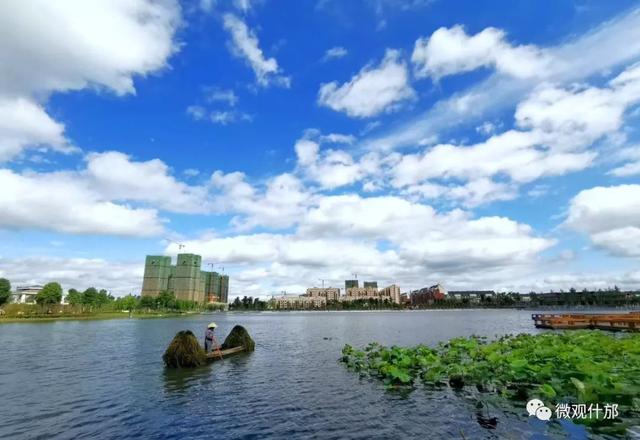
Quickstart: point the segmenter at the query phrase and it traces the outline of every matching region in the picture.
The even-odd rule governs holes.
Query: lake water
[[[381,382],[360,378],[338,361],[344,343],[361,346],[374,341],[387,345],[434,344],[452,337],[479,334],[488,336],[537,331],[532,324],[529,311],[507,310],[457,311],[234,313],[201,315],[174,319],[121,320],[4,324],[0,326],[0,438],[144,438],[209,439],[316,438],[320,439],[475,438],[587,438],[583,428],[569,423],[543,422],[527,416],[523,408],[477,410],[471,400],[450,390],[427,390],[419,387],[411,392],[387,391]],[[194,370],[171,371],[164,368],[161,355],[177,331],[188,329],[201,336],[208,322],[216,320],[220,342],[236,323],[246,327],[256,342],[256,351]],[[478,421],[478,415],[498,418],[496,429],[486,429]]]

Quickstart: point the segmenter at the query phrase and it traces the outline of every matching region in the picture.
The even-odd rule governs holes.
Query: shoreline
[[[73,316],[75,315],[55,316],[27,317],[14,317],[6,318],[0,317],[0,324],[28,323],[41,322],[70,321],[108,320],[131,319],[157,319],[170,318],[187,317],[198,314],[202,312],[192,313],[171,313],[173,312],[153,314],[149,313],[128,315],[128,313],[116,312],[104,312],[88,315]]]
[[[116,319],[154,319],[177,318],[186,318],[197,315],[207,314],[230,313],[234,314],[257,313],[273,314],[334,312],[345,313],[361,313],[366,312],[370,313],[407,312],[435,312],[458,311],[485,311],[516,310],[532,312],[539,311],[551,312],[558,311],[591,311],[596,312],[601,310],[621,312],[639,310],[640,308],[636,307],[552,307],[529,308],[501,307],[491,308],[487,307],[467,308],[432,308],[410,309],[372,309],[350,310],[268,310],[237,310],[188,312],[184,313],[178,312],[154,313],[135,313],[130,316],[126,313],[120,312],[101,312],[85,315],[43,316],[33,317],[0,317],[0,324],[30,323],[39,322],[72,321],[107,320]]]

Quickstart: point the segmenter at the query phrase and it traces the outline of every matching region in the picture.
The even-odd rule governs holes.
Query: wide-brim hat
[[[217,328],[217,324],[214,322],[212,322],[208,324],[207,328],[213,328],[213,329]]]

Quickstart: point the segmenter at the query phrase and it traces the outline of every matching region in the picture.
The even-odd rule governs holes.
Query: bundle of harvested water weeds
[[[172,368],[190,368],[200,366],[206,364],[206,354],[204,350],[200,345],[194,334],[190,330],[178,332],[169,345],[163,355],[163,360],[166,366]]]
[[[243,326],[236,325],[232,330],[225,340],[221,347],[223,350],[240,346],[244,347],[245,351],[255,351],[255,343],[247,331]]]

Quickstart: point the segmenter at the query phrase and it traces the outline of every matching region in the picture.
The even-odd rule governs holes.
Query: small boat
[[[532,314],[532,319],[537,328],[558,329],[590,329],[613,330],[623,330],[640,331],[640,312],[630,312],[628,313],[596,314]]]
[[[244,346],[238,346],[240,347],[235,347],[227,349],[221,350],[215,350],[211,352],[207,353],[207,362],[213,362],[223,360],[226,358],[246,351]]]

